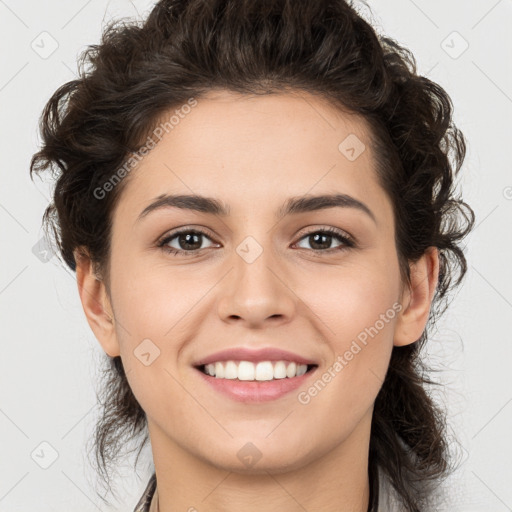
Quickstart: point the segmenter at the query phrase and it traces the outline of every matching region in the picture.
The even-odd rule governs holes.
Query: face
[[[315,97],[299,93],[251,97],[216,91],[200,99],[139,163],[128,179],[113,216],[110,270],[110,298],[114,324],[112,337],[102,343],[110,355],[121,355],[132,390],[147,415],[152,447],[168,453],[179,451],[214,466],[234,471],[282,471],[301,467],[345,447],[367,444],[373,404],[384,378],[396,335],[402,300],[392,206],[384,190],[378,184],[368,128],[362,119],[343,115]],[[291,352],[293,356],[262,357],[263,361],[303,359],[316,365],[303,376],[253,382],[206,377],[195,365],[216,352],[237,348],[253,351],[270,348]],[[212,198],[227,209],[226,215],[162,204],[142,212],[156,201],[170,195],[189,195]],[[283,213],[293,200],[333,194],[349,196],[356,201],[320,208],[314,203]],[[260,459],[254,467],[247,463],[247,453]]]

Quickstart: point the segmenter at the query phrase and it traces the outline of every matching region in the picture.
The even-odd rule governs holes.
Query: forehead
[[[377,182],[371,145],[371,132],[362,117],[342,113],[322,98],[304,93],[273,94],[260,96],[250,96],[224,91],[211,91],[206,95],[198,99],[195,105],[173,119],[179,120],[166,131],[153,149],[136,165],[123,192],[120,207],[127,202],[138,213],[153,199],[162,194],[195,194],[219,197],[234,212],[251,207],[260,211],[275,200],[281,205],[283,198],[302,195],[339,192],[349,194],[366,202],[381,203],[385,207],[386,198]],[[161,117],[165,122],[179,107]]]

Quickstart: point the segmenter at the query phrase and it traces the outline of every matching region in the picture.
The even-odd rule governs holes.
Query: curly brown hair
[[[327,99],[335,108],[362,116],[370,127],[379,183],[392,200],[396,230],[395,240],[403,282],[410,284],[409,264],[418,260],[431,245],[439,249],[439,278],[427,325],[420,339],[409,345],[393,348],[387,375],[375,402],[370,441],[369,474],[374,502],[378,466],[384,469],[408,511],[425,510],[432,491],[417,482],[439,482],[451,472],[445,413],[430,396],[428,370],[420,355],[431,327],[448,306],[448,292],[460,284],[468,268],[460,241],[471,231],[475,220],[474,212],[455,192],[455,178],[462,165],[466,150],[465,138],[452,122],[453,103],[442,87],[417,73],[413,54],[394,40],[378,34],[351,3],[339,0],[160,0],[143,22],[114,20],[104,29],[100,45],[90,45],[79,58],[79,77],[59,87],[46,104],[40,120],[42,147],[32,158],[29,173],[53,170],[56,181],[53,202],[47,207],[43,219],[49,235],[55,239],[64,262],[75,271],[74,249],[86,248],[108,289],[110,242],[113,213],[127,178],[101,199],[94,193],[146,140],[164,113],[216,88],[247,94],[268,94],[296,89]],[[146,416],[129,387],[120,356],[107,357],[103,385],[97,398],[103,409],[94,434],[96,462],[107,483],[127,439],[141,439],[139,454],[148,439]]]

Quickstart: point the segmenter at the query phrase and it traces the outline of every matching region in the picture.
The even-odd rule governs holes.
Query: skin
[[[431,247],[411,269],[412,288],[401,287],[391,202],[377,181],[369,131],[364,119],[339,113],[321,99],[300,92],[253,97],[213,90],[179,122],[133,170],[114,213],[109,284],[97,278],[87,257],[76,254],[78,287],[86,318],[105,352],[111,356],[121,355],[132,391],[146,413],[158,484],[159,512],[196,511],[296,512],[306,510],[366,512],[369,498],[368,453],[373,405],[387,370],[392,348],[415,342],[424,331],[438,278],[438,251]],[[320,366],[303,387],[276,400],[257,404],[235,402],[210,388],[191,365],[199,358],[233,346],[284,348],[317,361]],[[298,391],[307,390],[350,346],[357,335],[374,324],[395,303],[402,308],[307,405],[297,400]],[[375,215],[376,221],[355,208],[333,208],[291,215],[276,222],[275,213],[289,197],[337,192],[346,193],[365,203]],[[231,207],[228,218],[173,208],[156,210],[137,222],[139,213],[163,192],[213,196]],[[164,252],[156,243],[173,229],[183,226],[205,228],[209,235],[198,239],[195,254],[176,238],[170,244],[189,253],[178,257]],[[338,228],[355,238],[357,247],[334,251],[344,243],[334,237],[319,248],[309,236],[327,227]],[[367,148],[355,161],[348,160],[337,147],[349,134],[356,134]],[[247,236],[253,236],[264,252],[249,265],[235,250]],[[161,353],[148,367],[133,354],[143,339],[149,338]],[[242,462],[236,454],[250,441],[262,456],[252,467]]]

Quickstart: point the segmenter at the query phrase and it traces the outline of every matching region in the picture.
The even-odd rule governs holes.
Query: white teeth
[[[295,376],[297,367],[296,368],[296,363],[292,362],[287,367],[287,377],[289,377],[290,378]]]
[[[238,366],[238,379],[247,381],[251,380],[255,380],[255,366],[253,363],[245,361],[241,361]]]
[[[219,376],[219,378],[224,378],[224,368],[222,364],[223,363],[218,362],[216,363],[215,364],[215,374]]]
[[[238,372],[237,365],[232,361],[228,361],[225,366],[224,373],[224,378],[229,379],[236,379],[238,376]]]
[[[283,361],[279,361],[274,364],[273,370],[274,374],[274,378],[279,379],[284,378],[287,376],[287,372],[286,365]]]
[[[256,365],[255,374],[255,380],[272,380],[274,377],[274,372],[272,363],[269,360],[264,362],[260,362]]]
[[[291,378],[305,374],[307,370],[307,365],[293,362],[279,361],[275,362],[267,361],[262,361],[255,364],[248,361],[244,361],[236,362],[231,360],[224,362],[217,362],[205,365],[204,369],[206,374],[217,378],[232,379],[237,379],[243,381],[263,381],[276,379]]]
[[[307,370],[307,366],[305,365],[300,365],[297,370],[297,376],[300,376],[306,373]]]

